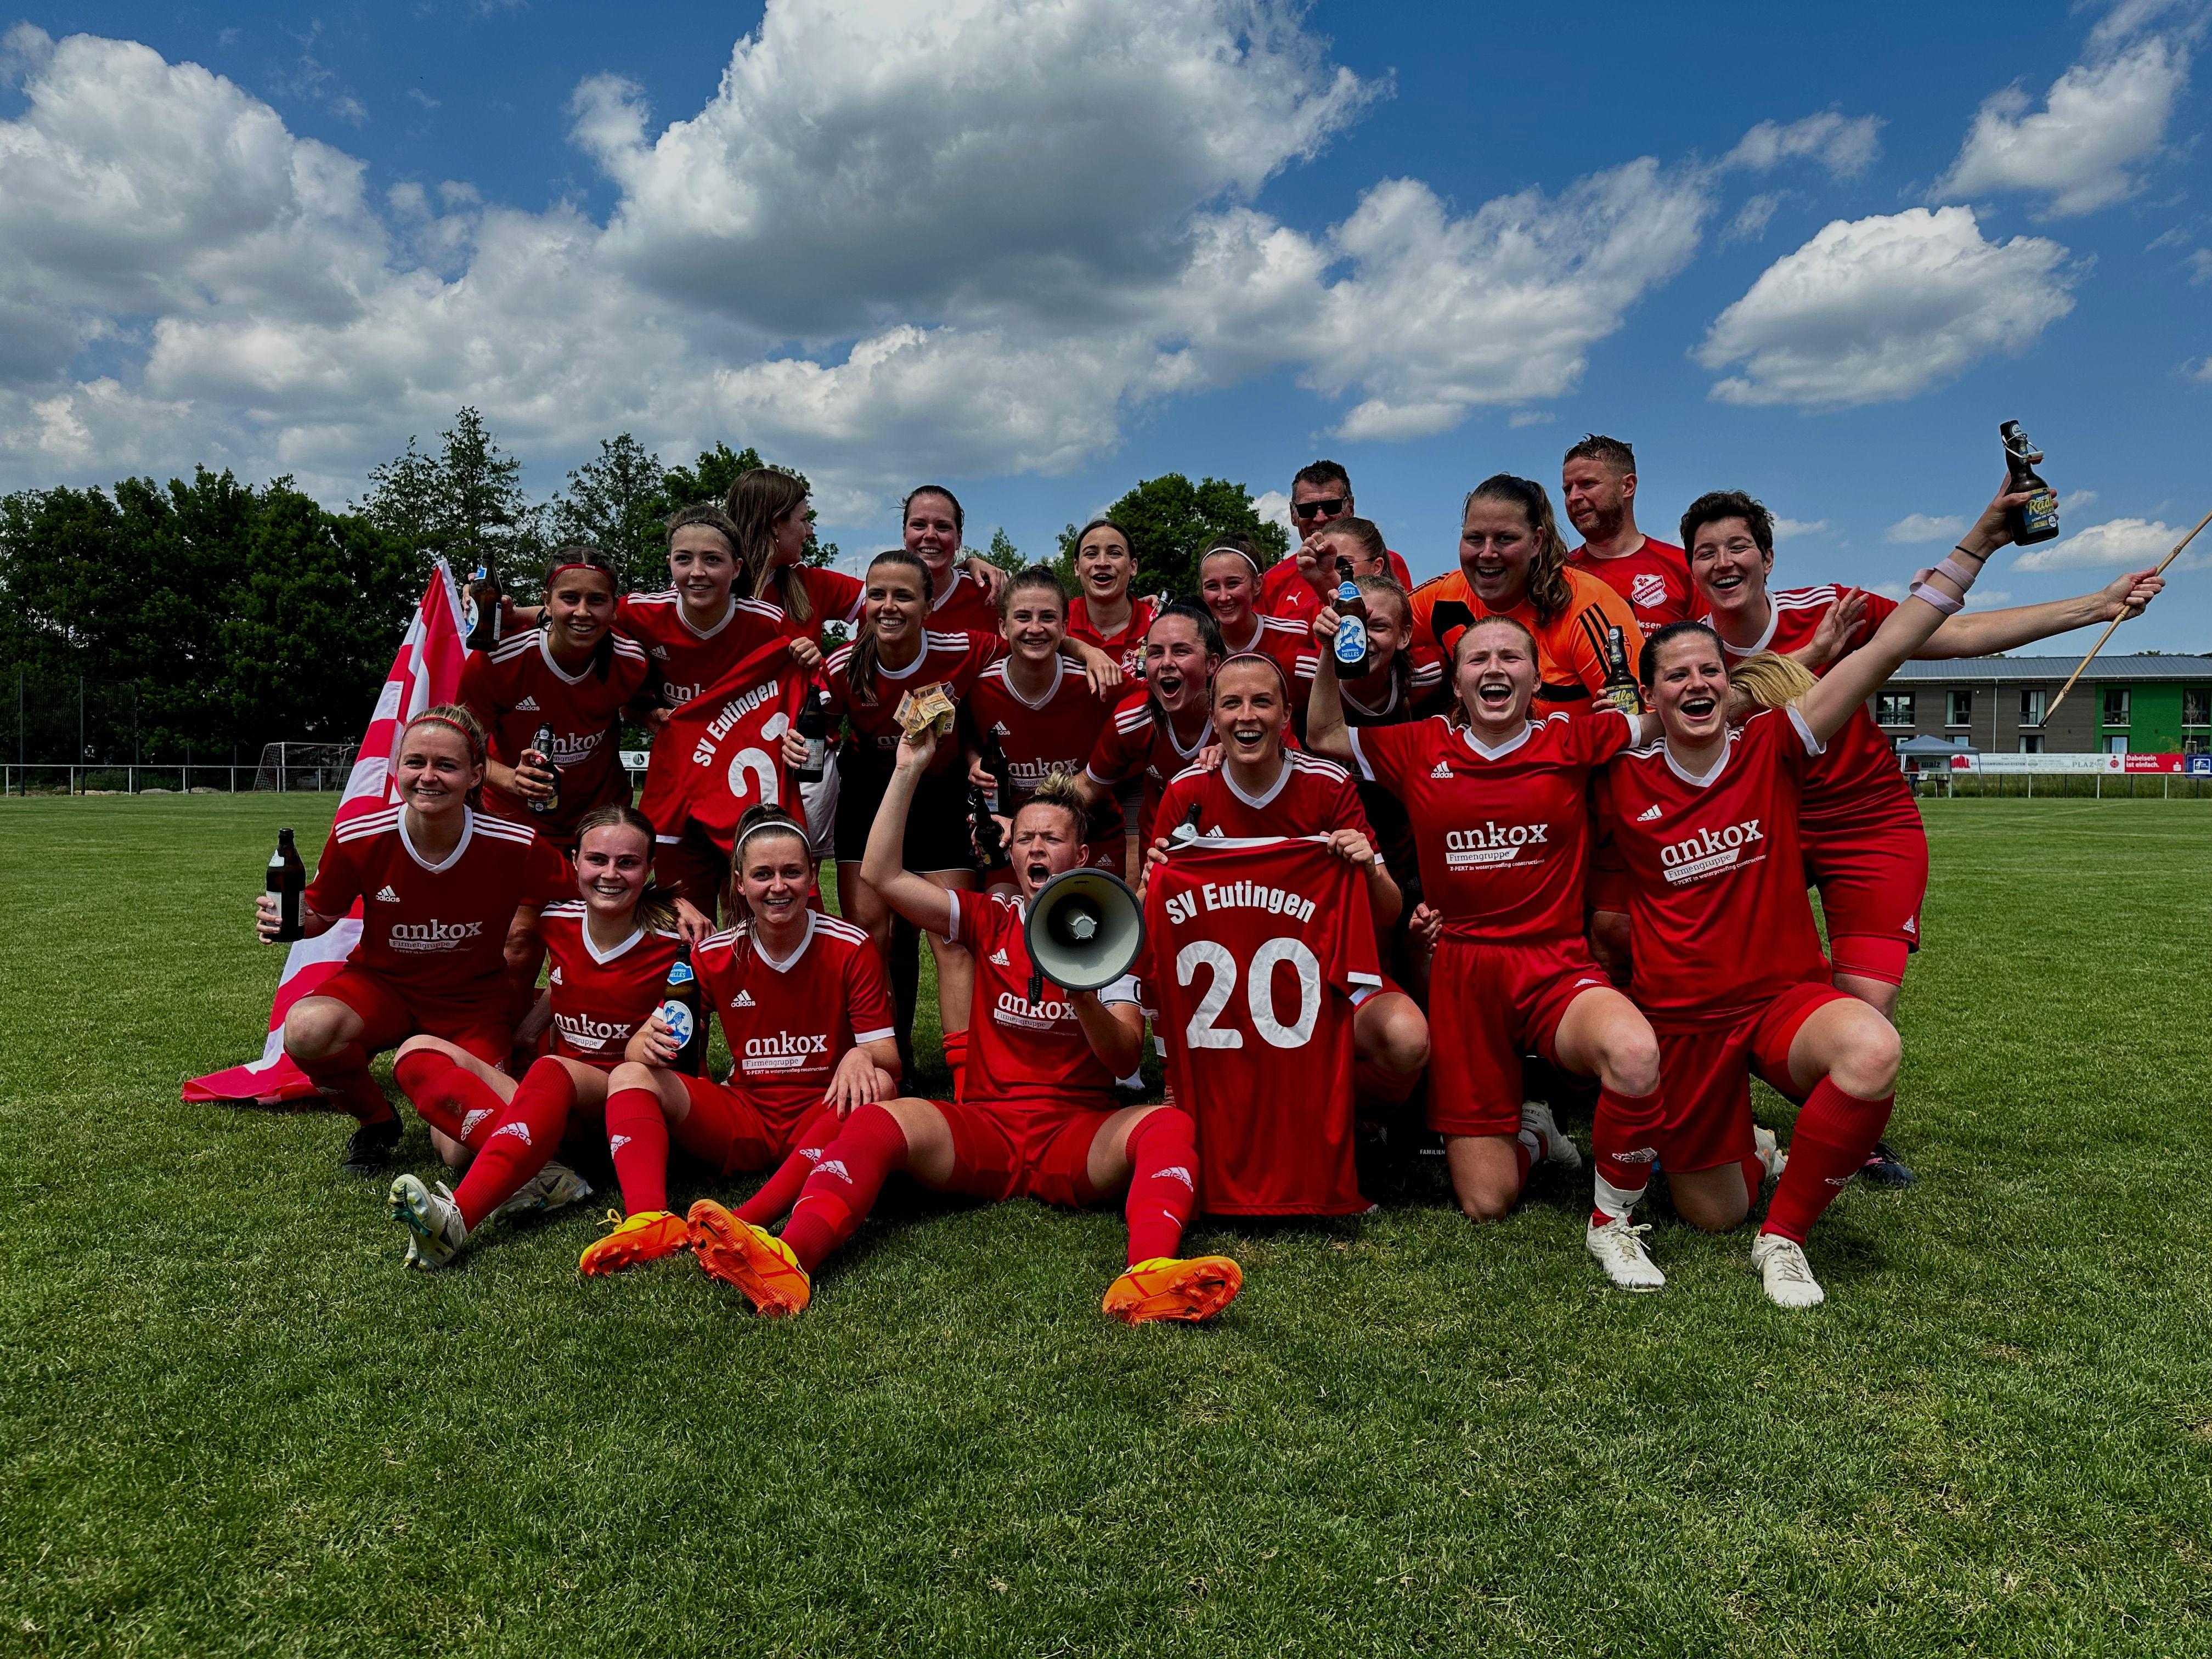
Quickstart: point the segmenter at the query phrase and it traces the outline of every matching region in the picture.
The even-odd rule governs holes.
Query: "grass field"
[[[1358,1224],[1199,1231],[1246,1267],[1247,1291],[1217,1328],[1123,1330],[1097,1311],[1121,1256],[1119,1215],[898,1203],[829,1269],[804,1319],[759,1323],[683,1259],[605,1282],[575,1273],[599,1206],[495,1232],[447,1275],[406,1274],[380,1187],[337,1173],[347,1125],[331,1117],[180,1105],[178,1081],[254,1052],[276,959],[248,942],[247,906],[280,821],[319,841],[315,798],[0,801],[0,998],[10,1017],[0,1086],[0,1651],[196,1654],[1441,1654],[1493,1648],[1595,1654],[2212,1651],[2212,1237],[2197,1200],[2206,1146],[2207,803],[1955,801],[1929,807],[1937,878],[1905,1009],[1908,1059],[1893,1138],[1923,1178],[1907,1193],[1849,1192],[1811,1245],[1830,1303],[1809,1316],[1771,1309],[1747,1266],[1747,1237],[1654,1233],[1670,1288],[1646,1299],[1612,1293],[1581,1249],[1585,1184],[1550,1182],[1509,1222],[1479,1233],[1419,1185]],[[413,1124],[402,1156],[428,1169],[425,1133]]]

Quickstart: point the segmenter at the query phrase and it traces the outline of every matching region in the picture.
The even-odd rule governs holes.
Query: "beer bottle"
[[[1362,678],[1371,670],[1366,605],[1358,587],[1349,560],[1340,556],[1335,562],[1340,580],[1334,604],[1340,620],[1334,641],[1334,667],[1340,679]]]
[[[1190,846],[1201,838],[1198,827],[1202,813],[1202,804],[1194,801],[1187,811],[1183,821],[1174,828],[1169,837],[1171,851]]]
[[[679,1047],[672,1067],[687,1075],[701,1076],[706,1055],[708,1031],[700,988],[688,945],[680,945],[678,952],[668,972],[662,1003],[658,1012]]]
[[[277,846],[267,869],[267,891],[276,897],[278,908],[278,927],[273,937],[275,942],[292,942],[304,938],[303,896],[307,880],[305,867],[296,849],[294,830],[283,827],[279,832]]]
[[[1005,864],[1004,839],[989,797],[982,788],[971,784],[969,790],[969,813],[970,827],[976,849],[986,868],[996,868]]]
[[[2008,510],[2008,527],[2014,544],[2027,545],[2051,539],[2059,533],[2057,494],[2034,470],[2034,465],[2045,458],[2034,447],[2016,420],[2002,422],[2000,431],[2005,450],[2009,492],[2034,491],[2032,500]]]
[[[827,740],[830,729],[827,691],[811,688],[805,696],[796,724],[797,733],[806,744],[805,758],[792,769],[794,781],[802,783],[819,782],[823,776],[827,760]]]
[[[1011,768],[1005,756],[995,730],[983,733],[980,753],[981,762],[992,781],[983,793],[992,813],[1011,812],[1013,804]]]
[[[529,798],[526,802],[529,810],[538,816],[552,816],[559,811],[561,787],[560,770],[552,759],[555,739],[553,732],[549,723],[541,723],[532,740],[532,750],[541,757],[544,769],[550,774],[552,781],[551,793],[543,799]]]
[[[473,573],[465,600],[468,626],[465,645],[469,650],[489,653],[498,643],[501,611],[504,594],[491,559],[488,554]]]
[[[1632,719],[1640,716],[1644,709],[1640,690],[1628,664],[1624,629],[1616,624],[1607,629],[1607,674],[1600,701],[1612,703]]]

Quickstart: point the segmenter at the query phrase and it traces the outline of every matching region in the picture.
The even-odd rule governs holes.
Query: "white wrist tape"
[[[1964,601],[1952,597],[1923,580],[1915,582],[1910,592],[1910,596],[1922,599],[1946,616],[1955,614],[1964,609]]]
[[[1963,609],[1964,599],[1954,599],[1930,585],[1929,578],[1939,574],[1957,584],[1962,592],[1971,588],[1978,572],[1969,568],[1948,555],[1937,566],[1916,571],[1911,592],[1947,616],[1956,614]]]

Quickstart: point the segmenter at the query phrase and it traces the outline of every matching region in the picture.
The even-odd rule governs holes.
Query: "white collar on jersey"
[[[930,608],[931,615],[942,609],[952,600],[963,582],[972,579],[963,568],[956,562],[950,573],[950,579],[933,599]]]
[[[539,647],[541,657],[548,669],[565,684],[572,685],[580,683],[586,674],[591,672],[591,664],[588,659],[583,667],[572,675],[562,668],[551,652],[550,629],[540,629]]]
[[[1294,769],[1289,755],[1280,756],[1280,769],[1277,779],[1261,795],[1255,796],[1248,793],[1237,784],[1225,759],[1218,774],[1224,784],[1235,797],[1249,807],[1256,810],[1262,809],[1272,804],[1284,790]]]
[[[1516,736],[1494,748],[1485,744],[1476,738],[1471,726],[1461,728],[1462,737],[1468,748],[1480,757],[1486,761],[1495,761],[1512,753],[1526,743],[1533,733],[1534,723],[1524,720],[1523,727]]]
[[[1678,763],[1670,746],[1662,741],[1662,747],[1668,767],[1681,781],[1700,789],[1708,788],[1720,779],[1726,769],[1736,743],[1738,727],[1729,727],[1719,756],[1709,771],[1702,775],[1692,772]]]
[[[1054,701],[1066,678],[1066,672],[1061,665],[1068,663],[1068,659],[1056,657],[1052,665],[1052,678],[1042,697],[1034,702],[1023,696],[1015,682],[1012,666],[1015,659],[1010,655],[999,662],[1000,675],[1010,696],[1025,708],[1038,711],[1043,710]]]
[[[780,960],[770,955],[756,930],[752,934],[753,948],[762,962],[772,969],[780,973],[786,972],[804,957],[815,936],[820,915],[810,908],[807,912],[806,927],[801,940],[788,956]]]
[[[618,944],[602,953],[592,933],[589,908],[587,904],[580,923],[580,932],[586,949],[595,963],[601,965],[619,958],[635,946],[645,935],[645,929],[641,925]]]
[[[424,859],[414,846],[407,830],[407,815],[409,809],[403,805],[398,817],[398,833],[404,848],[413,861],[431,874],[441,873],[455,866],[465,853],[471,841],[475,819],[474,811],[465,805],[462,832],[453,850],[442,861],[434,864]]]
[[[1747,657],[1769,649],[1778,627],[1780,609],[1770,591],[1765,597],[1769,610],[1769,619],[1757,641],[1748,647],[1739,647],[1729,644],[1723,639],[1723,650],[1730,656],[1739,658]]]
[[[1249,641],[1240,644],[1231,643],[1224,636],[1225,654],[1233,655],[1258,652],[1267,632],[1266,618],[1255,613],[1254,619],[1254,630]]]
[[[701,629],[690,623],[679,592],[677,597],[675,607],[678,619],[685,630],[697,639],[707,640],[715,637],[730,623],[738,608],[736,593],[732,591],[723,615],[711,628]]]
[[[894,668],[884,661],[879,653],[877,663],[878,673],[886,678],[899,680],[909,678],[921,669],[927,660],[931,650],[926,622],[921,637],[920,648],[913,660],[902,668]]]
[[[1340,701],[1347,708],[1370,717],[1378,717],[1393,712],[1398,707],[1400,694],[1397,678],[1395,673],[1389,677],[1388,697],[1376,708],[1360,703],[1340,682],[1339,688]]]

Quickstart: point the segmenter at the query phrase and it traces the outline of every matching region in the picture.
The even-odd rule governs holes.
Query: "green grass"
[[[1907,1194],[1848,1193],[1811,1247],[1832,1300],[1809,1316],[1771,1310],[1746,1266],[1747,1237],[1655,1232],[1669,1290],[1649,1299],[1610,1293],[1581,1250],[1583,1183],[1550,1182],[1509,1222],[1480,1232],[1419,1189],[1361,1223],[1200,1231],[1245,1264],[1247,1292],[1217,1329],[1126,1331],[1097,1312],[1121,1254],[1119,1216],[901,1201],[829,1269],[804,1319],[755,1322],[684,1261],[588,1284],[574,1269],[596,1216],[576,1212],[483,1238],[453,1273],[410,1275],[377,1188],[336,1171],[346,1126],[332,1117],[181,1105],[178,1081],[253,1053],[276,963],[248,940],[248,903],[280,821],[319,839],[312,798],[2,802],[0,1119],[0,1651],[138,1653],[1441,1654],[1494,1647],[1583,1653],[2206,1652],[2212,1642],[2212,1385],[2203,1211],[2207,807],[2199,802],[1932,803],[1936,881],[1905,1008],[1908,1058],[1894,1137],[1923,1179]]]

